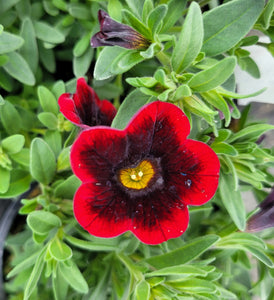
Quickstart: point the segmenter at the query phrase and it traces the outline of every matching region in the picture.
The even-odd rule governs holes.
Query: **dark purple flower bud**
[[[98,10],[98,17],[100,25],[100,31],[94,35],[91,39],[91,45],[93,48],[101,46],[118,46],[130,49],[145,49],[149,47],[150,42],[142,35],[129,26],[119,23],[110,18],[110,17],[104,10]]]
[[[255,232],[260,231],[267,228],[274,227],[274,188],[273,188],[271,193],[259,204],[260,210],[249,219],[247,225],[247,231],[251,232]]]

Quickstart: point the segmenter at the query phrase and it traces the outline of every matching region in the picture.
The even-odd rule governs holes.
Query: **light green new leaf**
[[[135,299],[138,300],[149,300],[150,296],[150,287],[149,283],[144,280],[142,280],[136,285],[135,292]]]
[[[136,89],[127,96],[120,107],[114,119],[113,120],[111,127],[119,129],[124,129],[133,115],[144,105],[148,103],[149,103],[151,97],[143,94],[139,91],[141,90]]]
[[[25,141],[24,135],[16,134],[11,136],[10,136],[2,140],[2,147],[4,151],[10,154],[18,153],[23,148]]]
[[[73,289],[82,294],[84,294],[88,292],[88,285],[85,279],[75,263],[71,260],[67,261],[69,262],[64,262],[60,261],[58,265],[60,271],[65,280],[68,282]]]
[[[62,223],[59,217],[50,212],[41,210],[39,211],[34,211],[29,214],[27,218],[27,223],[33,232],[39,235],[47,235],[51,229],[55,228],[59,228],[62,224]]]
[[[231,56],[232,57],[227,57],[223,59],[211,67],[196,74],[191,78],[188,84],[194,91],[200,92],[204,92],[208,91],[217,87],[227,80],[233,72],[236,65],[236,58]]]
[[[155,256],[145,259],[146,262],[152,266],[158,269],[178,265],[184,264],[194,259],[200,255],[217,242],[220,238],[216,235],[204,235],[206,236],[199,237],[190,241],[180,248],[177,249],[164,254]]]
[[[68,245],[61,241],[57,238],[56,238],[52,240],[48,248],[51,255],[55,260],[59,261],[63,261],[71,258],[72,256],[72,251],[70,247]]]
[[[38,118],[42,124],[48,128],[48,129],[53,130],[57,129],[58,121],[57,116],[50,112],[43,112],[38,114]]]
[[[4,168],[1,165],[0,167],[0,179],[1,177],[0,184],[0,199],[1,197],[1,193],[3,193],[7,192],[8,188],[9,188],[10,178],[10,170],[8,170]]]
[[[7,54],[9,60],[3,67],[8,74],[22,83],[28,85],[33,86],[35,83],[35,78],[32,71],[29,66],[25,59],[18,53],[16,52],[12,52]]]
[[[39,101],[42,107],[44,112],[49,112],[55,115],[57,115],[59,111],[59,109],[56,98],[55,97],[51,91],[47,88],[41,85],[42,86],[39,86],[37,90]]]
[[[56,163],[55,156],[53,152],[45,141],[39,138],[35,138],[32,142],[31,144],[30,153],[30,171],[33,178],[40,182],[44,184],[49,184],[51,181],[55,173],[56,167]]]
[[[194,60],[199,53],[201,49],[203,40],[203,25],[202,14],[199,6],[196,2],[192,2],[190,6],[189,10],[181,31],[178,42],[177,41],[172,55],[171,62],[173,69],[176,73],[180,73],[188,67]]]
[[[54,299],[59,300],[67,300],[67,294],[69,285],[65,279],[64,281],[64,279],[58,267],[57,266],[56,273],[56,277],[52,276],[52,286],[54,295]]]
[[[235,0],[219,6],[204,14],[204,41],[202,49],[206,54],[208,56],[214,56],[230,49],[238,43],[252,28],[260,14],[264,6],[265,0]]]
[[[231,145],[223,142],[215,142],[211,144],[211,148],[218,154],[223,154],[231,156],[235,156],[238,155],[238,151]]]
[[[29,189],[32,179],[29,173],[29,172],[23,170],[15,169],[11,171],[10,176],[10,183],[8,189],[5,193],[0,195],[0,198],[9,199],[9,198],[13,198],[25,192]],[[1,174],[1,181],[5,179],[4,178],[3,179]]]
[[[0,55],[3,54],[10,52],[11,52],[18,49],[23,45],[24,41],[21,37],[8,32],[2,32],[0,35]]]
[[[239,190],[235,190],[234,188],[234,184],[233,177],[229,174],[220,173],[219,186],[219,191],[221,198],[222,202],[230,216],[235,224],[241,231],[245,230],[246,222],[246,215],[244,203]]]
[[[268,29],[271,23],[271,18],[273,14],[274,10],[274,0],[269,0],[266,5],[258,21],[261,23],[264,29]]]

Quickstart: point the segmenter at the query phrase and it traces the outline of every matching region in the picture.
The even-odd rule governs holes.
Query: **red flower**
[[[99,125],[103,125],[110,126],[113,119],[117,111],[116,110],[112,103],[106,100],[100,100],[95,92],[92,88],[88,86],[84,78],[79,78],[77,81],[76,93],[72,95],[68,93],[62,94],[59,98],[58,103],[60,107],[60,110],[65,117],[73,123],[81,127],[87,127]]]
[[[91,46],[95,48],[101,46],[115,46],[115,45],[126,48],[131,49],[147,49],[150,43],[145,37],[135,30],[129,26],[119,23],[110,18],[110,17],[104,10],[98,10],[98,17],[100,25],[100,31],[93,36],[91,40]]]
[[[124,130],[119,130],[102,126],[83,131],[72,146],[71,155],[71,162],[73,171],[83,183],[75,194],[74,201],[74,209],[75,217],[82,226],[93,235],[101,237],[113,237],[130,230],[143,242],[149,244],[157,244],[172,238],[178,237],[187,229],[189,218],[187,205],[202,205],[211,199],[217,189],[220,165],[216,154],[210,147],[202,142],[186,139],[190,131],[190,125],[188,119],[178,107],[172,104],[157,101],[143,107],[133,118]]]

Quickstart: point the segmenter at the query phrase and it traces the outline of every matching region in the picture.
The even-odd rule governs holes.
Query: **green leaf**
[[[128,10],[124,9],[123,8],[123,13],[125,18],[129,24],[131,26],[137,31],[143,35],[145,37],[149,39],[151,39],[152,35],[150,29],[143,24],[135,15]]]
[[[24,40],[24,44],[23,45],[20,49],[20,54],[23,56],[30,67],[33,73],[35,73],[37,69],[38,65],[39,56],[37,43],[33,24],[32,23],[31,19],[27,18],[23,20],[20,34]]]
[[[78,247],[78,248],[90,251],[116,251],[117,249],[117,245],[111,245],[107,244],[99,243],[83,240],[70,236],[66,236],[65,238],[68,242],[74,246]]]
[[[81,3],[70,3],[68,6],[68,8],[69,14],[75,18],[82,20],[90,20],[91,18],[90,10],[89,10],[85,4]]]
[[[250,57],[243,57],[238,59],[238,63],[241,69],[247,72],[253,77],[259,79],[261,75],[260,76],[260,71],[258,66],[254,60]]]
[[[2,147],[4,151],[10,154],[18,153],[23,148],[25,141],[24,135],[16,134],[11,136],[10,136],[2,140]]]
[[[52,88],[52,92],[56,98],[57,99],[59,98],[61,94],[65,93],[66,91],[65,83],[61,80],[55,82]]]
[[[220,238],[216,235],[204,235],[204,236],[194,239],[187,243],[182,247],[177,249],[161,255],[155,256],[145,259],[145,263],[146,262],[157,269],[184,264],[194,259],[200,255],[217,242]]]
[[[55,156],[53,152],[45,141],[39,138],[35,138],[32,142],[31,144],[30,153],[30,171],[33,178],[40,182],[44,184],[49,184],[53,178],[54,174],[55,174],[56,166]]]
[[[225,126],[228,126],[230,123],[231,119],[231,115],[230,110],[228,105],[222,96],[215,90],[212,90],[207,92],[201,93],[201,96],[209,103],[221,111],[224,115],[226,121],[225,122]]]
[[[30,213],[27,218],[27,223],[33,232],[39,235],[45,235],[49,233],[49,231],[55,228],[59,228],[62,224],[62,223],[59,217],[50,212],[49,212],[41,210],[39,211],[35,211]]]
[[[122,54],[127,52],[127,49],[126,49],[116,46],[112,47],[104,47],[102,51],[100,53],[95,65],[94,74],[95,79],[100,80],[106,79],[116,74],[112,72],[110,66],[115,59]]]
[[[84,34],[82,38],[77,42],[73,48],[73,56],[78,57],[82,56],[90,46],[90,41],[91,33],[89,32],[85,34]]]
[[[274,129],[274,125],[266,124],[254,124],[256,125],[251,125],[243,129],[232,135],[228,138],[227,142],[230,143],[237,141],[237,142],[244,141],[251,141],[255,142],[259,137],[267,131],[269,130],[273,130]]]
[[[239,190],[235,190],[234,188],[234,184],[232,176],[229,174],[220,173],[219,184],[219,190],[222,202],[227,211],[238,229],[242,231],[245,230],[246,222],[246,215],[244,203],[241,194]]]
[[[0,198],[2,198],[1,192],[2,193],[6,193],[9,187],[10,179],[10,170],[6,170],[8,169],[2,167],[1,165],[0,167],[0,179],[1,177],[0,184]]]
[[[229,77],[233,72],[236,65],[236,58],[231,56],[232,57],[227,57],[223,59],[211,67],[196,74],[192,77],[188,83],[189,86],[194,90],[198,92],[205,92],[212,89],[217,87],[227,80]]]
[[[211,144],[211,148],[218,154],[223,154],[231,156],[236,156],[238,155],[238,151],[231,145],[223,142],[215,142]]]
[[[196,2],[192,2],[191,4],[180,34],[178,42],[176,42],[174,50],[172,54],[171,62],[173,69],[176,73],[180,73],[186,69],[195,59],[199,53],[201,49],[203,40],[203,25],[202,14],[199,6]]]
[[[29,66],[27,62],[25,60],[19,53],[15,52],[12,52],[7,54],[9,60],[3,67],[8,74],[22,83],[28,85],[33,86],[35,83],[35,78],[32,71]]]
[[[38,255],[39,257],[40,251],[39,251],[37,252],[36,252],[19,263],[8,273],[7,278],[10,278],[22,272],[27,269],[33,265],[34,265],[37,260]]]
[[[168,7],[168,10],[166,15],[163,21],[163,25],[161,31],[161,32],[165,32],[173,26],[182,15],[182,13],[184,10],[186,6],[187,0],[171,0],[167,3]]]
[[[61,261],[58,265],[60,271],[65,280],[66,280],[73,289],[82,294],[86,294],[89,290],[88,285],[85,279],[75,263],[71,260],[69,260],[69,261],[65,263]]]
[[[76,191],[79,187],[81,183],[81,181],[74,175],[69,176],[66,180],[56,187],[54,193],[56,197],[60,197],[64,199],[73,199],[74,195]]]
[[[167,5],[163,4],[158,6],[149,13],[147,21],[147,24],[151,31],[154,35],[158,33],[161,29],[163,24],[163,20],[167,13]]]
[[[51,130],[55,130],[57,129],[58,121],[57,116],[50,112],[43,112],[38,114],[38,118],[43,125],[47,127],[47,128]]]
[[[7,32],[2,32],[0,35],[0,55],[3,54],[11,52],[18,49],[23,45],[24,41],[21,37],[11,33]]]
[[[37,38],[45,42],[56,44],[63,43],[65,40],[65,36],[58,30],[47,23],[46,23],[42,21],[35,21],[34,23],[34,27]]]
[[[145,274],[146,277],[164,276],[177,275],[183,275],[186,277],[200,276],[203,277],[207,276],[208,273],[213,271],[215,269],[212,265],[212,267],[204,266],[206,267],[191,265],[182,264],[184,265],[178,265],[170,267],[163,268],[155,271],[150,272]]]
[[[143,5],[142,14],[142,20],[146,25],[147,23],[147,18],[150,12],[154,9],[154,5],[153,0],[145,0]]]
[[[149,283],[144,280],[142,280],[136,285],[135,292],[135,299],[138,300],[149,300],[150,296],[150,287]]]
[[[264,29],[268,29],[271,23],[271,19],[273,15],[274,9],[274,0],[269,0],[266,5],[258,21],[259,21],[260,25],[261,23]]]
[[[204,41],[202,49],[206,54],[208,56],[214,56],[228,50],[237,44],[252,28],[260,14],[264,6],[264,0],[235,0],[219,6],[204,14]]]
[[[13,104],[6,100],[4,104],[0,106],[0,113],[1,121],[6,131],[10,134],[17,134],[21,129],[21,119],[20,115],[16,109]]]
[[[52,276],[52,284],[54,296],[56,300],[67,300],[67,294],[69,285],[68,284],[66,280],[64,280],[64,279],[58,267],[57,266],[56,273],[56,277]]]
[[[118,21],[119,22],[121,22],[122,18],[122,12],[123,6],[119,0],[109,0],[108,3],[108,11],[110,15],[110,17]]]
[[[57,162],[57,171],[59,172],[61,171],[70,169],[70,156],[69,158],[70,152],[70,147],[65,147],[67,148],[63,148],[58,157]]]
[[[24,166],[29,166],[29,162],[30,152],[29,148],[23,148],[20,152],[13,154],[11,154],[9,155],[11,159],[20,164]]]
[[[216,245],[217,248],[232,249],[237,249],[241,250],[248,251],[266,265],[272,269],[274,265],[271,259],[267,256],[265,252],[266,250],[266,246],[263,240],[253,234],[249,233],[241,232],[236,232],[222,238]]]
[[[179,288],[182,292],[189,293],[196,293],[198,294],[203,293],[207,293],[214,294],[216,291],[216,287],[214,284],[207,280],[195,278],[191,278],[193,279],[187,279],[180,282],[176,282],[171,284],[173,288]]]
[[[63,261],[71,258],[72,256],[72,251],[70,247],[63,242],[61,241],[57,238],[56,238],[52,240],[48,248],[51,255],[55,260],[59,261]]]
[[[44,260],[46,248],[45,246],[40,253],[33,268],[27,283],[26,284],[24,292],[24,296],[23,300],[28,300],[34,290],[37,286],[38,282],[43,270],[45,262]]]
[[[20,170],[14,169],[16,170],[12,170],[10,175],[11,175],[9,187],[7,191],[3,194],[0,195],[0,198],[6,199],[13,198],[25,192],[29,189],[32,179],[28,171]],[[2,182],[2,178],[1,176],[1,180]]]
[[[85,76],[90,66],[93,56],[94,51],[93,48],[89,47],[88,47],[83,55],[78,57],[73,57],[73,72],[75,76],[77,78]]]
[[[39,100],[44,112],[49,112],[55,115],[57,115],[59,111],[59,107],[58,106],[57,101],[54,95],[50,90],[45,87],[41,85],[41,86],[38,87],[37,91]]]
[[[150,101],[150,97],[140,92],[141,91],[137,89],[132,92],[125,98],[118,111],[114,119],[113,119],[111,127],[119,129],[124,129],[133,115],[142,107]]]
[[[45,142],[48,144],[55,155],[56,159],[58,157],[62,149],[62,138],[61,133],[57,130],[51,130],[47,131],[44,137]]]
[[[213,126],[214,124],[214,117],[216,113],[216,112],[212,110],[201,100],[198,97],[192,96],[188,97],[186,97],[183,99],[184,107],[185,107],[190,111],[195,114],[204,118],[209,124]]]

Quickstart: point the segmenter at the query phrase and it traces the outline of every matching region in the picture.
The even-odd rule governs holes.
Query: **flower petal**
[[[133,213],[132,223],[130,229],[143,243],[150,244],[159,244],[171,238],[176,238],[182,235],[188,227],[189,217],[187,206],[182,203],[180,199],[176,199],[171,191],[166,190],[157,192],[143,199],[136,205],[136,209]]]
[[[83,182],[97,182],[102,183],[110,180],[115,174],[113,174],[116,165],[122,162],[125,158],[127,154],[127,143],[124,132],[122,131],[102,126],[98,126],[81,132],[80,134],[74,143],[71,150],[71,166],[74,173]]]
[[[132,221],[125,217],[125,213],[126,207],[122,205],[123,200],[117,199],[117,195],[115,195],[111,186],[101,185],[97,185],[94,183],[87,183],[81,185],[77,191],[74,198],[74,211],[75,217],[81,226],[89,232],[89,233],[99,237],[114,237],[121,234],[129,229],[129,223]]]
[[[116,113],[116,110],[112,103],[106,100],[100,100],[94,90],[89,86],[87,84],[84,78],[79,78],[77,81],[76,93],[72,95],[68,93],[62,94],[59,98],[58,103],[61,111],[65,117],[73,123],[79,126],[84,128],[92,126],[101,125],[110,125]]]
[[[134,160],[142,158],[150,153],[156,157],[160,157],[164,155],[168,155],[172,153],[176,147],[183,143],[190,132],[190,124],[184,113],[175,105],[158,101],[156,101],[143,107],[131,120],[127,128],[125,129],[127,133],[130,147],[129,148],[129,156]]]
[[[173,184],[177,189],[184,203],[188,205],[200,205],[205,203],[211,199],[217,190],[219,177],[220,164],[216,153],[205,143],[188,139],[184,143],[177,154],[173,158],[170,156],[171,161],[167,163],[171,166],[170,177],[170,185],[173,181]],[[178,159],[172,162],[176,157],[182,157]]]

